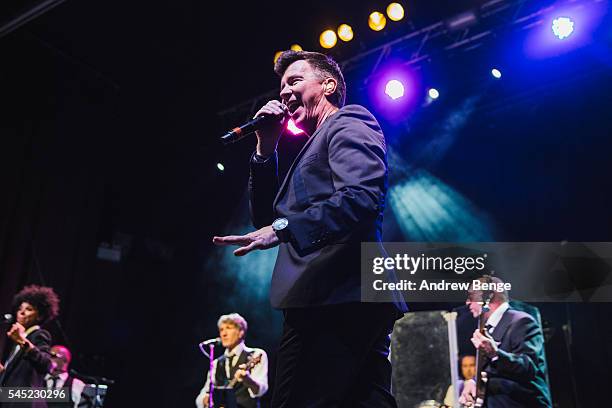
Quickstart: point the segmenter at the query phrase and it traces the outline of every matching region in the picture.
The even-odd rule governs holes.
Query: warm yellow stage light
[[[368,24],[371,29],[375,31],[379,31],[383,29],[384,28],[386,24],[386,20],[385,16],[381,13],[376,11],[376,12],[371,13],[368,20]]]
[[[274,56],[274,63],[275,65],[277,61],[283,52],[284,51],[277,51]]]
[[[294,45],[291,45],[290,49],[294,51],[303,51],[302,47],[301,46],[297,44],[292,44]]]
[[[401,4],[397,3],[390,3],[386,9],[389,19],[396,21],[403,19],[404,15],[404,9]]]
[[[337,42],[337,38],[336,33],[332,30],[325,30],[320,36],[320,45],[324,48],[329,49],[335,46]]]
[[[352,40],[354,36],[354,34],[351,26],[347,24],[342,24],[337,28],[338,37],[342,40],[346,42]]]

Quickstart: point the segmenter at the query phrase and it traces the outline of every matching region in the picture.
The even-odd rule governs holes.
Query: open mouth
[[[293,115],[297,109],[301,106],[298,102],[291,102],[287,104],[287,105],[289,113]]]

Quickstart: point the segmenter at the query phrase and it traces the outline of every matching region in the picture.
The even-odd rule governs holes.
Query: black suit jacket
[[[51,344],[51,336],[49,332],[43,329],[38,329],[30,333],[27,338],[35,347],[25,354],[21,349],[17,355],[10,363],[1,377],[0,385],[6,387],[46,387],[44,377],[50,367],[51,359],[49,352]],[[33,402],[31,403],[0,403],[1,408],[16,407],[25,408],[30,407],[43,408],[48,406],[45,402]]]
[[[288,238],[281,242],[271,282],[271,304],[277,308],[315,306],[360,301],[360,242],[380,242],[387,183],[387,169],[385,140],[378,122],[368,110],[358,105],[347,105],[332,115],[311,135],[291,166],[283,183],[279,185],[276,154],[263,163],[259,163],[252,157],[249,187],[251,218],[257,229],[270,224],[278,217],[288,218]]]
[[[553,407],[547,382],[547,367],[545,357],[543,333],[539,325],[531,315],[517,310],[508,309],[492,333],[492,337],[499,343],[499,358],[489,363],[486,368],[488,376],[486,404],[487,408]]]

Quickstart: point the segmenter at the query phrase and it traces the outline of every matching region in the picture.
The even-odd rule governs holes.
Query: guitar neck
[[[236,378],[231,379],[228,385],[229,388],[234,388],[237,383],[238,382]]]
[[[250,358],[246,365],[245,369],[250,372],[256,365],[260,363],[261,359],[261,355],[258,355],[258,356]],[[235,377],[233,378],[232,378],[228,384],[229,389],[230,388],[234,388],[238,382],[238,381]]]
[[[482,407],[483,405],[486,394],[486,384],[483,380],[482,376],[482,372],[486,363],[486,357],[484,353],[477,349],[476,354],[476,401],[474,407],[477,408]],[[479,318],[479,322],[478,329],[481,334],[485,334],[486,327],[486,323],[485,314],[484,310],[488,309],[488,301],[484,306]]]

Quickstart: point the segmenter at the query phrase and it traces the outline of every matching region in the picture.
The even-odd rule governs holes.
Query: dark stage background
[[[319,50],[316,34],[346,17],[356,20],[387,3],[358,4],[348,1],[308,3],[297,11],[283,2],[208,5],[203,2],[126,2],[93,0],[88,2],[67,2],[0,39],[0,311],[9,311],[11,296],[27,283],[52,285],[62,298],[60,323],[49,326],[56,340],[72,348],[76,370],[115,379],[106,406],[189,407],[203,383],[207,362],[197,349],[197,342],[216,335],[216,320],[220,314],[238,310],[251,324],[246,343],[269,350],[272,374],[282,317],[269,307],[267,293],[272,254],[258,254],[239,262],[211,246],[212,235],[248,230],[245,191],[253,139],[225,149],[216,142],[222,131],[238,123],[217,116],[218,111],[278,86],[271,69],[274,52],[297,42],[306,49]],[[420,71],[423,79],[437,77],[445,97],[429,108],[416,107],[402,121],[384,120],[384,108],[371,103],[358,78],[363,72],[348,74],[349,103],[363,103],[379,116],[390,144],[391,180],[385,240],[612,241],[610,158],[612,147],[610,26],[608,14],[595,43],[553,60],[530,61],[519,58],[520,46],[507,37],[465,55],[442,56]],[[612,361],[611,304],[542,304],[553,398],[559,408],[605,403]],[[412,230],[403,222],[416,214],[410,204],[420,200],[409,191],[426,191],[433,186],[444,192],[450,216],[442,222]],[[483,2],[471,1],[410,3],[410,23],[421,27]],[[369,32],[358,43],[331,52],[340,60],[410,29],[396,28],[377,38]],[[293,137],[281,142],[282,166],[285,170],[305,138]],[[118,244],[123,250],[121,263],[98,259],[97,248],[103,243]],[[504,81],[493,83],[476,70],[494,61],[505,66]],[[412,310],[450,308],[457,305],[412,304]],[[18,8],[8,6],[1,20],[10,19]],[[225,172],[217,171],[216,162],[224,162]]]

